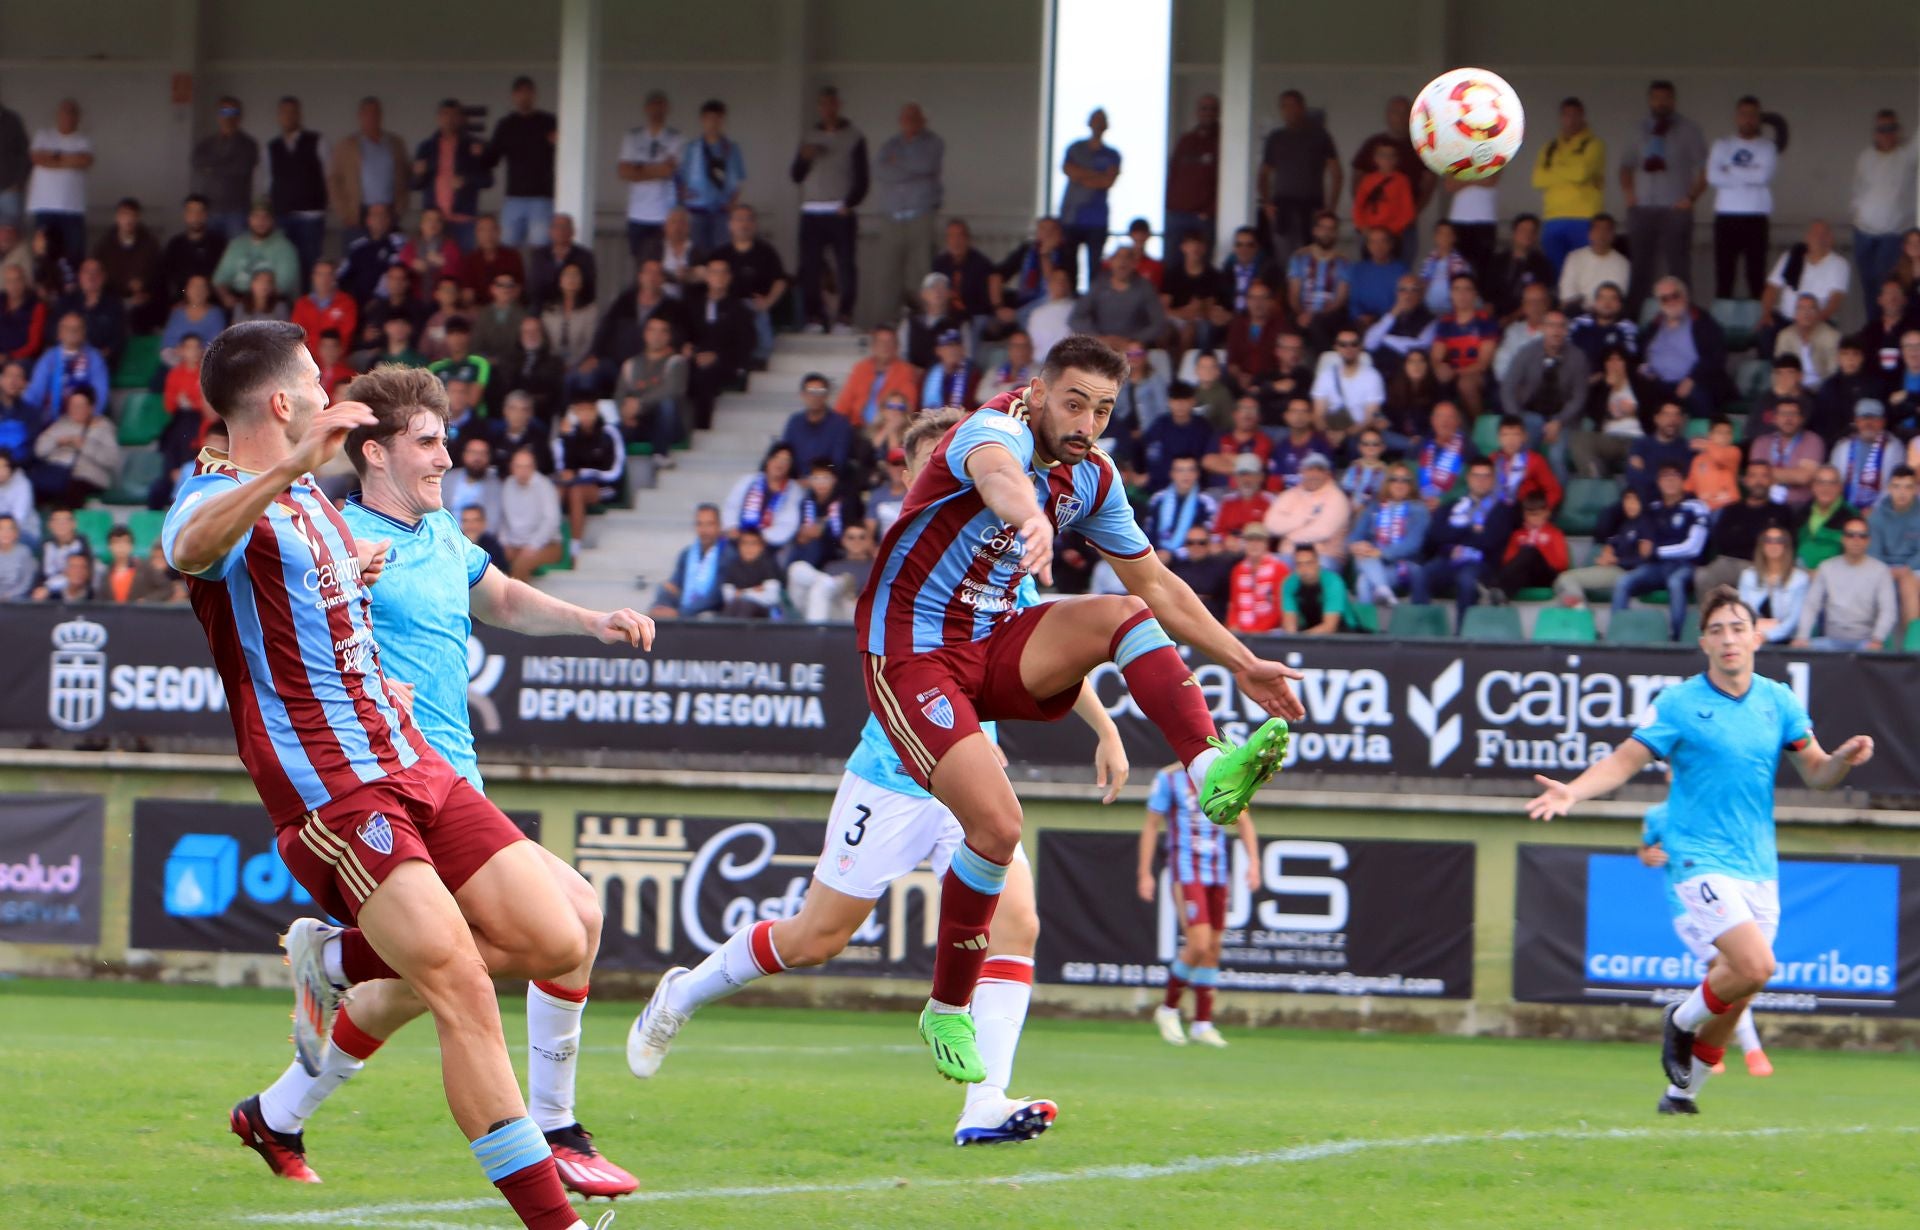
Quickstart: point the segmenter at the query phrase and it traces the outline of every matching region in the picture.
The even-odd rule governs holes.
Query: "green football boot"
[[[1290,736],[1288,724],[1281,718],[1272,718],[1262,725],[1245,744],[1235,747],[1216,737],[1209,740],[1221,753],[1208,769],[1200,794],[1200,807],[1210,820],[1222,826],[1234,823],[1259,789],[1280,769],[1286,754]]]

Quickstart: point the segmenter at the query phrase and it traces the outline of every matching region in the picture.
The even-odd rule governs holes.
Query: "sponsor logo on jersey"
[[[379,813],[374,813],[358,827],[357,834],[369,848],[382,855],[389,855],[393,852],[394,840],[392,828],[386,817]]]

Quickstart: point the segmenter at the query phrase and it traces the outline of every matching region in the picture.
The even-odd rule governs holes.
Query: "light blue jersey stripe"
[[[321,705],[327,721],[351,767],[362,782],[378,781],[387,775],[372,750],[369,738],[342,686],[327,687],[329,679],[338,685],[342,677],[330,667],[335,659],[333,631],[325,611],[298,596],[305,591],[303,576],[286,576],[295,635],[300,645],[300,658],[307,671],[311,691]],[[336,535],[331,535],[323,512],[295,492],[294,499],[301,504],[336,560],[353,558]],[[369,630],[365,651],[370,656],[374,648]],[[294,532],[290,513],[286,519],[286,533]],[[315,673],[315,663],[327,663],[322,673]],[[349,611],[349,626],[355,624]]]
[[[248,661],[252,685],[264,726],[272,742],[280,766],[307,806],[315,809],[329,801],[331,796],[324,788],[294,729],[264,651],[265,638],[257,607],[258,598],[246,566],[232,567],[225,579],[242,650]]]
[[[350,603],[348,610],[350,623],[366,627],[370,656],[362,676],[363,690],[374,703],[390,733],[390,741],[403,769],[410,767],[418,761],[418,755],[401,733],[401,720],[398,710],[385,690],[381,672],[375,669],[372,655],[376,647],[370,613],[357,611]],[[348,548],[338,530],[315,501],[313,512],[315,523],[337,559],[355,558],[356,552]],[[369,742],[369,756],[377,777],[386,772],[379,767],[377,757],[373,757]]]
[[[903,531],[883,569],[882,576],[876,588],[869,631],[868,652],[875,655],[884,655],[887,649],[885,641],[892,590],[899,572],[932,518],[948,499],[955,498],[950,496],[917,513],[911,524]]]

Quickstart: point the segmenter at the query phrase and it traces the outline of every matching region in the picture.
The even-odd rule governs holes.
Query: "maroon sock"
[[[1177,1010],[1187,983],[1179,977],[1169,974],[1164,1000],[1165,1007]]]
[[[1123,644],[1138,627],[1154,620],[1151,612],[1142,610],[1121,624],[1112,637],[1108,655],[1117,662],[1135,703],[1162,734],[1184,766],[1209,747],[1208,740],[1217,733],[1206,697],[1194,682],[1191,671],[1170,642],[1123,659]],[[1156,622],[1151,638],[1166,641]]]
[[[1214,993],[1213,988],[1209,986],[1195,985],[1194,990],[1196,1006],[1194,1016],[1194,1024],[1211,1021]]]
[[[570,1204],[553,1161],[550,1157],[500,1178],[494,1184],[529,1230],[571,1230],[581,1219]]]
[[[401,977],[375,951],[360,929],[350,928],[342,931],[339,938],[341,945],[341,967],[351,985],[379,979]]]
[[[943,880],[931,998],[944,1004],[962,1008],[969,1003],[987,956],[989,926],[999,899],[997,882],[1004,879],[1005,866],[979,854],[970,845],[963,842]],[[998,880],[989,881],[976,869],[968,874],[994,890],[986,893],[968,884],[959,871],[963,867],[999,872]]]

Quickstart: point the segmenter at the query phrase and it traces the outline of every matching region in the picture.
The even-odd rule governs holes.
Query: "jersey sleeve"
[[[161,541],[167,563],[178,571],[185,572],[176,561],[175,551],[177,538],[204,501],[240,485],[240,480],[232,474],[217,472],[195,474],[186,480],[164,520]],[[191,574],[205,580],[222,580],[243,557],[253,532],[251,526],[235,543],[224,556],[202,572]]]
[[[484,548],[460,534],[459,539],[466,568],[468,585],[470,589],[480,582],[491,564],[491,558]]]
[[[1651,846],[1661,843],[1667,816],[1668,803],[1663,802],[1650,807],[1644,816],[1641,838],[1641,845]]]
[[[1780,689],[1781,696],[1778,708],[1781,718],[1781,745],[1785,750],[1798,751],[1805,747],[1812,734],[1812,724],[1807,710],[1799,698],[1790,688],[1782,685]]]
[[[954,430],[946,446],[945,461],[953,477],[963,486],[972,486],[972,480],[967,471],[967,463],[974,451],[983,446],[992,445],[1007,449],[1022,468],[1030,466],[1033,458],[1034,439],[1027,425],[1007,414],[989,409],[974,412]]]
[[[1681,709],[1674,688],[1667,688],[1655,699],[1653,716],[1650,721],[1634,731],[1631,737],[1639,741],[1653,752],[1659,760],[1668,760],[1682,733],[1675,715]]]
[[[1172,816],[1174,811],[1173,790],[1167,773],[1163,771],[1155,776],[1151,789],[1147,806],[1149,811],[1165,816]]]
[[[1112,463],[1104,454],[1095,454],[1094,461],[1105,469],[1105,490],[1091,507],[1067,525],[1079,532],[1104,554],[1121,559],[1136,559],[1148,555],[1153,547],[1140,527],[1126,498],[1124,485]]]

